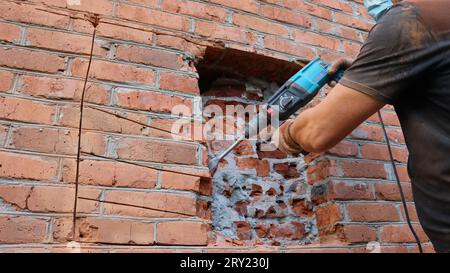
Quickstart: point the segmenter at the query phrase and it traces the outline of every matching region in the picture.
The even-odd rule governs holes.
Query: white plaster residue
[[[66,0],[67,4],[67,5],[72,6],[77,5],[81,5],[81,0]]]

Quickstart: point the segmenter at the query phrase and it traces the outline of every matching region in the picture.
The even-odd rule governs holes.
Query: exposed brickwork
[[[71,216],[74,194],[74,172],[80,97],[87,66],[92,26],[85,18],[85,13],[101,15],[94,47],[94,59],[87,90],[82,149],[86,153],[164,168],[159,170],[84,155],[80,173],[80,196],[108,201],[131,204],[135,207],[80,200],[76,232],[79,240],[86,244],[86,251],[175,252],[181,244],[187,251],[364,252],[367,242],[379,241],[384,252],[417,252],[408,233],[391,166],[388,161],[380,124],[376,116],[371,117],[343,142],[325,154],[296,159],[289,158],[277,151],[268,151],[265,143],[246,142],[235,150],[212,178],[206,168],[207,156],[226,147],[230,142],[205,142],[202,137],[176,141],[166,132],[148,128],[146,124],[169,130],[179,117],[171,114],[172,107],[181,104],[192,110],[202,96],[220,105],[261,102],[266,94],[253,80],[272,90],[298,68],[291,61],[319,56],[328,61],[344,56],[356,55],[372,24],[359,0],[260,1],[256,0],[178,0],[146,1],[80,0],[80,6],[69,1],[25,0],[20,2],[0,1],[0,251],[67,251],[65,244],[71,237]],[[255,56],[241,61],[225,56],[218,65],[242,71],[241,85],[225,84],[218,90],[205,89],[199,76],[212,77],[195,67],[200,59],[218,60],[217,52],[206,58],[208,48],[235,50],[235,56],[251,53]],[[411,213],[415,211],[406,167],[407,153],[398,120],[392,108],[387,106],[383,111]],[[91,108],[95,107],[141,122],[137,124]],[[172,211],[162,212],[143,209],[139,205]],[[221,212],[234,217],[219,218]],[[413,219],[418,228],[417,214],[413,213]],[[186,174],[173,174],[169,168]],[[336,247],[322,249],[330,243]],[[113,244],[128,244],[124,248]],[[428,243],[425,250],[433,251]]]

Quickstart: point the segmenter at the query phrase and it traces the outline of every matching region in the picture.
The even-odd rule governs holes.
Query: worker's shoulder
[[[371,43],[374,47],[379,49],[381,48],[388,52],[398,52],[404,50],[421,49],[426,48],[436,43],[438,40],[436,39],[437,35],[432,26],[425,18],[427,18],[425,14],[415,2],[403,1],[398,4],[394,5],[377,23],[371,31],[370,39]]]
[[[397,4],[404,7],[408,7],[413,8],[418,15],[421,21],[426,25],[433,31],[437,33],[448,32],[450,29],[450,16],[448,16],[450,8],[450,0],[406,0]]]

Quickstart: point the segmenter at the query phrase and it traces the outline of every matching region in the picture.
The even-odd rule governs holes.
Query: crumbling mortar
[[[112,16],[115,17],[117,16],[117,7],[118,3],[117,0],[112,0]]]
[[[67,56],[69,57],[65,57],[65,72],[62,74],[65,76],[72,76],[71,73],[73,65],[74,59],[73,57]]]
[[[52,243],[54,240],[53,236],[53,232],[54,228],[53,229],[54,223],[54,218],[50,218],[45,222],[47,222],[46,229],[46,235],[44,241],[44,243]]]
[[[11,123],[9,127],[8,125],[8,131],[4,141],[3,148],[7,149],[12,141],[12,137],[14,125],[12,124]]]
[[[0,196],[0,210],[2,214],[5,213],[16,213],[19,208],[17,205],[7,202],[2,198]]]
[[[26,35],[28,28],[24,27],[20,27],[20,36],[19,41],[18,41],[20,45],[26,45]]]
[[[59,158],[58,163],[58,168],[56,176],[56,179],[57,183],[63,183],[63,178],[64,168],[63,163],[64,159],[63,158]]]

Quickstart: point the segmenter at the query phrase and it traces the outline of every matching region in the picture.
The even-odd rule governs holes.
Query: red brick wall
[[[74,197],[74,174],[79,115],[79,103],[86,71],[93,27],[86,16],[95,13],[100,15],[86,100],[82,141],[83,160],[80,166],[80,196],[106,201],[133,204],[133,207],[83,200],[79,201],[76,235],[89,251],[250,251],[365,251],[367,241],[381,242],[383,251],[417,251],[407,229],[379,123],[375,117],[369,119],[343,142],[326,154],[309,156],[305,160],[305,169],[296,169],[306,185],[305,202],[312,205],[308,218],[311,233],[307,241],[295,237],[281,249],[270,240],[259,242],[256,226],[245,218],[237,228],[253,234],[251,240],[245,238],[228,238],[214,227],[212,180],[205,166],[208,150],[201,140],[174,141],[166,132],[148,128],[144,124],[168,130],[178,118],[170,113],[174,105],[183,104],[192,109],[200,96],[195,65],[203,57],[206,48],[230,48],[269,57],[286,63],[298,58],[308,60],[318,55],[330,62],[340,56],[356,56],[371,26],[360,1],[300,0],[211,0],[207,1],[173,0],[105,0],[87,1],[45,0],[0,1],[0,251],[67,251],[65,244],[71,240],[71,219]],[[406,147],[393,109],[388,107],[383,110],[411,211],[415,216],[410,184],[406,172]],[[285,166],[269,159],[267,166],[270,172],[284,171]],[[289,233],[282,223],[296,222],[280,217],[273,228]],[[139,124],[98,111],[95,107],[137,120]],[[261,160],[254,149],[242,165]],[[118,159],[155,167],[160,170],[105,159]],[[172,212],[154,211],[135,207],[146,206]],[[167,169],[181,171],[186,175],[171,173]]]

